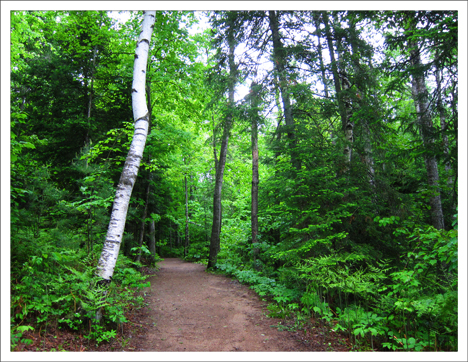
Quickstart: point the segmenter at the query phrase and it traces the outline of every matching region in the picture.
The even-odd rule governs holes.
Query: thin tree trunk
[[[343,130],[345,129],[347,122],[347,116],[346,111],[342,97],[342,91],[336,58],[335,59],[334,47],[328,19],[328,16],[326,12],[322,12],[322,20],[325,26],[325,33],[327,41],[331,63],[333,78],[335,89],[336,96],[339,108],[340,115],[342,123]]]
[[[367,85],[364,74],[362,72],[360,62],[360,54],[358,48],[358,42],[355,18],[352,18],[350,26],[349,38],[352,50],[352,62],[355,76],[354,77],[358,92],[357,96],[359,97],[358,103],[367,102]],[[374,161],[371,142],[371,133],[368,118],[364,116],[360,121],[362,123],[364,138],[364,162],[367,166],[369,183],[372,189],[375,189],[375,174]]]
[[[285,50],[282,43],[279,31],[279,24],[276,11],[269,11],[268,14],[269,22],[269,26],[272,33],[273,51],[273,58],[275,67],[279,80],[279,89],[280,89],[283,106],[283,113],[284,115],[288,138],[290,143],[290,147],[293,149],[292,154],[292,162],[294,167],[299,170],[301,166],[299,161],[297,158],[295,149],[296,145],[294,121],[292,114],[292,110],[286,74],[285,60],[286,56]]]
[[[94,75],[96,63],[97,49],[96,45],[93,50],[92,66],[91,73],[91,88],[89,93],[88,108],[87,117],[88,123],[87,132],[85,138],[85,144],[86,146],[90,144],[91,142],[89,135],[92,106],[94,91]],[[88,165],[88,161],[86,158],[86,166]]]
[[[152,261],[153,264],[156,258],[156,254],[155,237],[155,222],[152,218],[149,225],[149,231],[150,235],[149,240],[149,250],[151,255]]]
[[[173,229],[172,225],[172,221],[169,221],[169,242],[170,248],[172,251],[173,236],[172,238]]]
[[[218,168],[218,161],[216,149],[216,133],[215,124],[214,115],[212,115],[213,133],[213,150],[214,156],[215,170],[219,169]]]
[[[135,127],[135,133],[123,169],[117,189],[114,201],[108,230],[99,262],[98,263],[98,275],[102,277],[103,281],[110,282],[116,264],[124,231],[127,212],[131,195],[137,176],[146,141],[149,124],[149,116],[145,96],[145,89],[146,69],[150,42],[155,20],[155,11],[147,11],[145,13],[141,32],[137,44],[134,65],[132,92],[132,104]]]
[[[341,86],[341,93],[340,97],[343,105],[346,118],[346,123],[344,126],[345,142],[344,153],[348,162],[351,162],[353,155],[353,150],[352,146],[354,141],[354,123],[352,120],[352,109],[350,95],[348,89],[351,87],[348,79],[348,73],[343,59],[344,57],[344,52],[342,42],[342,37],[334,24],[341,24],[335,12],[335,20],[332,26],[333,32],[335,36],[337,51],[337,65]]]
[[[228,118],[224,127],[223,136],[218,164],[218,169],[216,173],[213,201],[213,221],[210,245],[210,250],[208,268],[212,268],[215,266],[217,259],[217,255],[220,249],[220,238],[222,221],[221,196],[226,159],[230,129],[232,120],[230,115]]]
[[[275,94],[275,103],[278,110],[277,119],[277,129],[276,131],[278,144],[281,140],[281,122],[283,118],[283,113],[281,105],[280,96],[279,82],[276,75],[275,75],[274,79],[274,83],[275,87],[274,86]],[[275,159],[279,159],[277,158],[280,157],[280,152],[278,147],[276,147],[275,155]]]
[[[354,124],[350,121],[350,117],[348,113],[348,108],[344,96],[344,90],[348,88],[348,86],[344,71],[339,69],[339,64],[341,57],[337,60],[335,56],[332,35],[327,12],[322,12],[322,19],[325,26],[325,33],[328,45],[331,62],[332,71],[335,89],[336,97],[338,104],[339,111],[346,144],[343,151],[345,155],[347,162],[350,162],[352,157],[352,146],[354,135]],[[341,48],[341,39],[337,39],[337,50],[339,55]],[[343,77],[339,75],[343,73]]]
[[[439,113],[441,128],[443,144],[443,148],[445,157],[445,170],[447,174],[447,182],[449,186],[453,186],[453,180],[451,174],[452,169],[450,159],[450,152],[448,138],[447,134],[446,113],[442,100],[441,74],[442,71],[438,68],[437,68],[435,73],[436,77],[437,93],[437,106]]]
[[[313,12],[314,25],[316,29],[316,35],[318,39],[318,51],[320,66],[321,71],[322,75],[322,83],[324,87],[324,93],[326,98],[328,99],[329,97],[327,81],[326,70],[324,64],[323,58],[323,54],[321,40],[321,30],[319,24],[319,15],[317,12]]]
[[[258,87],[256,83],[252,83],[251,88],[251,95],[252,93],[251,102],[252,111],[251,128],[252,159],[252,178],[251,201],[251,226],[252,242],[254,246],[254,261],[258,253],[258,249],[255,244],[258,242],[258,195],[259,173],[258,169],[259,165],[258,138],[258,106],[259,102],[258,97]]]
[[[428,102],[428,92],[426,86],[424,74],[421,69],[421,64],[419,45],[414,41],[409,41],[409,45],[411,57],[411,62],[413,66],[412,74],[412,89],[419,126],[420,133],[425,149],[424,158],[427,174],[428,185],[432,188],[433,194],[429,199],[429,203],[431,207],[431,213],[432,225],[439,230],[444,228],[444,219],[441,199],[439,187],[439,178],[437,161],[435,155],[432,154],[434,147],[434,130]]]
[[[185,192],[185,215],[186,219],[185,230],[185,238],[184,253],[184,257],[188,256],[187,255],[189,244],[189,220],[188,201],[188,192],[187,181],[187,177],[185,174],[184,178]]]
[[[95,46],[93,50],[92,66],[91,73],[91,88],[89,94],[88,106],[87,117],[88,125],[85,138],[85,149],[91,144],[91,140],[89,136],[91,115],[93,98],[94,90],[94,75],[96,63],[97,47]],[[87,250],[88,256],[92,247],[92,215],[94,212],[94,206],[90,206],[92,207],[88,211],[88,231]],[[86,169],[88,166],[88,159],[86,156]]]
[[[326,70],[323,59],[323,52],[321,40],[321,30],[319,24],[320,24],[319,19],[320,15],[317,14],[317,12],[313,12],[314,25],[316,29],[316,35],[318,39],[318,49],[317,47],[318,52],[320,68],[322,75],[322,83],[324,87],[324,94],[327,100],[329,98],[328,84],[327,79]],[[336,142],[333,134],[334,128],[330,120],[329,119],[330,133],[330,138],[332,141],[332,145],[335,146]]]
[[[215,171],[215,176],[218,172],[219,163],[216,150],[216,128],[215,123],[214,116],[212,113],[213,132],[213,151],[214,155]],[[222,214],[221,216],[222,211],[220,206],[219,211],[219,227],[221,227],[221,220]],[[222,230],[219,230],[219,234],[221,231]],[[215,183],[216,185],[216,180]]]
[[[140,262],[141,258],[143,242],[144,240],[145,228],[147,213],[149,203],[149,199],[151,183],[151,172],[149,175],[147,188],[146,191],[146,196],[145,205],[141,222],[140,230],[139,247],[138,254],[136,260],[138,262]]]
[[[234,59],[235,44],[234,33],[234,22],[231,17],[227,38],[229,47],[229,52],[228,56],[229,62],[229,107],[230,109],[225,121],[223,132],[222,141],[218,163],[218,168],[216,171],[216,176],[213,200],[213,219],[209,257],[207,268],[214,268],[217,261],[217,256],[220,249],[220,239],[222,222],[221,196],[224,172],[228,147],[229,135],[233,120],[234,94],[235,85],[237,77],[237,68]]]

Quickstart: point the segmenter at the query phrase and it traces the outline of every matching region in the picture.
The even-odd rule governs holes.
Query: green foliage
[[[142,12],[132,12],[127,24],[117,24],[105,11],[15,11],[11,13],[11,277],[12,349],[17,346],[29,324],[35,327],[57,322],[59,326],[81,332],[101,343],[114,337],[117,324],[125,323],[125,308],[144,305],[133,293],[148,285],[137,269],[163,257],[181,257],[200,263],[207,263],[212,218],[215,154],[218,158],[226,109],[225,19],[236,17],[236,39],[250,50],[237,56],[239,82],[247,86],[255,76],[262,99],[254,111],[259,117],[259,243],[251,244],[251,110],[249,96],[236,102],[222,190],[222,227],[217,269],[248,285],[269,302],[271,316],[295,318],[296,326],[306,327],[311,318],[347,335],[356,348],[388,350],[456,350],[458,346],[458,230],[452,217],[457,211],[457,136],[458,126],[457,15],[455,11],[379,12],[276,12],[285,33],[290,37],[282,52],[287,84],[278,84],[278,76],[253,65],[271,60],[267,12],[213,13],[212,28],[193,36],[188,30],[197,18],[193,12],[157,11],[147,72],[151,127],[139,175],[131,197],[120,256],[112,284],[104,296],[94,272],[105,235],[115,191],[134,131],[131,106],[133,57]],[[428,140],[422,139],[409,77],[439,72],[443,82],[427,92],[432,124]],[[427,156],[436,158],[446,231],[432,228],[430,200],[439,191],[429,185],[425,163]],[[328,64],[323,64],[327,34],[334,40],[342,84],[341,94],[326,77]],[[425,45],[425,64],[415,67],[410,65],[410,39]],[[344,135],[338,99],[343,99],[353,132],[352,142]],[[185,250],[185,182],[187,178],[190,246]],[[289,94],[293,126],[285,126],[282,94]],[[156,256],[149,252],[148,222],[155,222]],[[384,47],[376,47],[369,37],[373,27],[383,34]],[[99,310],[103,313],[101,323],[88,326]],[[343,155],[344,146],[352,147],[351,161]],[[142,247],[139,243],[142,220],[146,223]],[[142,263],[134,263],[130,258],[142,252]],[[146,199],[147,179],[151,179],[151,195]],[[141,219],[146,205],[148,209],[146,220]]]
[[[201,242],[191,243],[189,248],[187,252],[186,260],[202,263],[203,264],[207,264],[208,260],[209,250],[209,243],[205,241],[206,242]]]
[[[94,324],[88,337],[95,339],[99,342],[109,339],[113,332],[101,329],[110,327],[110,323],[119,324],[126,322],[125,310],[130,307],[140,308],[143,304],[141,297],[135,297],[135,293],[150,284],[145,282],[146,278],[133,268],[134,263],[122,256],[118,260],[116,276],[110,287],[103,289],[98,286],[99,278],[94,275],[95,267],[100,250],[100,245],[96,246],[91,254],[87,255],[84,251],[77,252],[70,249],[56,247],[53,242],[47,240],[46,234],[42,233],[42,237],[34,243],[38,247],[33,250],[26,244],[21,244],[14,249],[18,252],[27,252],[23,263],[19,265],[15,263],[12,272],[12,280],[11,313],[13,326],[26,322],[41,325],[46,325],[57,322],[60,328],[69,328],[80,332],[88,325],[87,321],[94,321],[98,310],[102,309],[104,313],[103,323],[98,326]],[[12,326],[12,334],[15,330],[23,331]]]
[[[20,343],[31,344],[33,341],[29,339],[23,338],[22,337],[24,332],[29,330],[33,330],[35,329],[31,326],[27,325],[21,325],[17,326],[14,326],[10,328],[11,337],[10,338],[10,346],[11,350],[14,350],[18,344],[20,341]]]

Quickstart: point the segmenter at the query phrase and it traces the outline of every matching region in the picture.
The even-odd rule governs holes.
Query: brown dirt
[[[291,328],[295,321],[268,317],[267,302],[261,300],[256,293],[247,286],[225,276],[206,272],[206,266],[168,258],[159,263],[160,271],[145,267],[142,271],[149,276],[151,286],[143,291],[146,307],[129,309],[126,313],[127,322],[117,328],[117,335],[109,342],[98,344],[85,338],[83,332],[74,331],[55,325],[50,325],[45,329],[24,332],[23,338],[31,339],[31,344],[20,343],[14,351],[157,351],[161,352],[180,351],[248,351],[252,352],[273,351],[349,351],[351,346],[345,337],[312,320],[301,331]],[[280,324],[283,328],[278,330]]]
[[[259,299],[258,295],[246,286],[225,276],[205,272],[206,266],[168,258],[159,264],[160,268],[156,276],[150,277],[151,287],[146,292],[149,311],[146,322],[148,327],[139,345],[141,351],[275,351],[348,350],[341,338],[326,333],[321,336],[318,330],[314,342],[306,340],[314,335],[303,332],[279,331],[277,327],[279,323],[286,323],[282,319],[268,318],[265,313],[267,304]]]

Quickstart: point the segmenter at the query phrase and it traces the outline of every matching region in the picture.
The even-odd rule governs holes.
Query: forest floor
[[[27,332],[24,337],[33,339],[35,343],[18,349],[33,351],[61,350],[76,351],[157,351],[161,352],[184,351],[248,351],[252,352],[271,351],[347,351],[351,349],[346,338],[312,321],[306,329],[295,330],[291,320],[267,317],[267,302],[263,301],[254,291],[227,276],[205,272],[205,265],[191,263],[173,258],[168,258],[159,263],[159,270],[148,278],[152,285],[144,291],[146,307],[132,311],[126,316],[129,322],[119,329],[116,338],[108,343],[102,343],[98,346],[81,337],[61,331],[49,330],[47,334],[40,336]]]

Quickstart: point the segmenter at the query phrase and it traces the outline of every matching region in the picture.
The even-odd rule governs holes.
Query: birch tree
[[[108,230],[99,262],[98,263],[98,275],[109,283],[113,275],[121,244],[131,195],[136,180],[146,141],[149,125],[149,113],[146,102],[145,89],[147,62],[151,37],[155,21],[155,11],[145,11],[141,32],[138,39],[136,48],[134,65],[132,91],[132,103],[134,122],[134,135],[123,169],[116,192]]]

